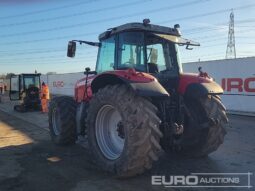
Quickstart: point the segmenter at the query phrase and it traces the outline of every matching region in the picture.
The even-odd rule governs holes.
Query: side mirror
[[[75,57],[76,47],[76,42],[72,41],[69,41],[68,44],[67,56],[72,58]]]

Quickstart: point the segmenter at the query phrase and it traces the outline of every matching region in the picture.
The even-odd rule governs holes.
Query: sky
[[[182,62],[187,62],[223,59],[225,58],[228,36],[229,16],[233,8],[235,24],[235,41],[237,57],[246,57],[255,56],[255,1],[251,0],[182,0],[178,1],[164,0],[131,0],[127,1],[111,0],[19,0],[0,0],[0,74],[11,73],[30,73],[36,70],[41,73],[53,72],[62,73],[81,72],[87,67],[95,68],[97,52],[97,48],[85,45],[78,45],[75,59],[66,57],[67,44],[69,40],[77,39],[91,41],[98,41],[98,35],[108,29],[123,24],[130,22],[141,22],[145,18],[149,18],[152,24],[158,24],[166,26],[173,27],[176,23],[180,24],[183,37],[194,40],[200,43],[201,47],[196,47],[192,50],[187,50],[183,47],[180,47],[180,53]]]

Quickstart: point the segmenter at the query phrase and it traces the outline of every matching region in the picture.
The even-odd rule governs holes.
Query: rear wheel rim
[[[105,157],[110,160],[115,160],[119,158],[124,148],[125,137],[124,132],[124,128],[122,123],[122,119],[120,114],[116,108],[110,105],[103,105],[105,106],[101,107],[97,114],[95,127],[95,131],[97,143],[101,151],[104,156]]]
[[[54,133],[56,136],[60,135],[60,129],[58,123],[59,125],[58,121],[59,123],[59,116],[56,108],[54,108],[52,112],[52,124]]]

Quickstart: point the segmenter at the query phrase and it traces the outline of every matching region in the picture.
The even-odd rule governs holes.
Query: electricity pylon
[[[233,9],[230,14],[229,28],[228,35],[228,40],[226,54],[225,58],[228,59],[232,58],[236,58],[236,53],[235,42],[234,25],[234,16]]]

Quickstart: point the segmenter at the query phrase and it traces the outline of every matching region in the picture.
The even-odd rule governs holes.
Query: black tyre
[[[223,143],[226,132],[224,128],[228,121],[225,108],[218,97],[208,96],[209,97],[200,98],[199,100],[193,99],[186,100],[187,110],[187,118],[188,118],[185,122],[184,129],[184,133],[180,140],[177,139],[177,143],[179,142],[178,147],[179,145],[178,152],[179,154],[184,155],[188,157],[203,157],[218,149],[219,146]]]
[[[89,104],[87,120],[88,136],[89,147],[94,160],[101,168],[109,172],[115,173],[119,177],[130,177],[142,173],[147,169],[151,168],[153,161],[157,161],[162,147],[159,144],[159,140],[162,135],[159,129],[160,119],[156,116],[157,108],[152,103],[141,97],[136,96],[130,89],[123,85],[115,85],[113,86],[107,86],[99,90],[92,99]]]
[[[76,123],[75,119],[76,113],[76,104],[73,98],[67,96],[63,96],[61,97],[57,97],[53,99],[50,103],[49,112],[48,114],[49,118],[49,124],[50,134],[53,142],[58,145],[65,145],[74,144],[76,140]]]

